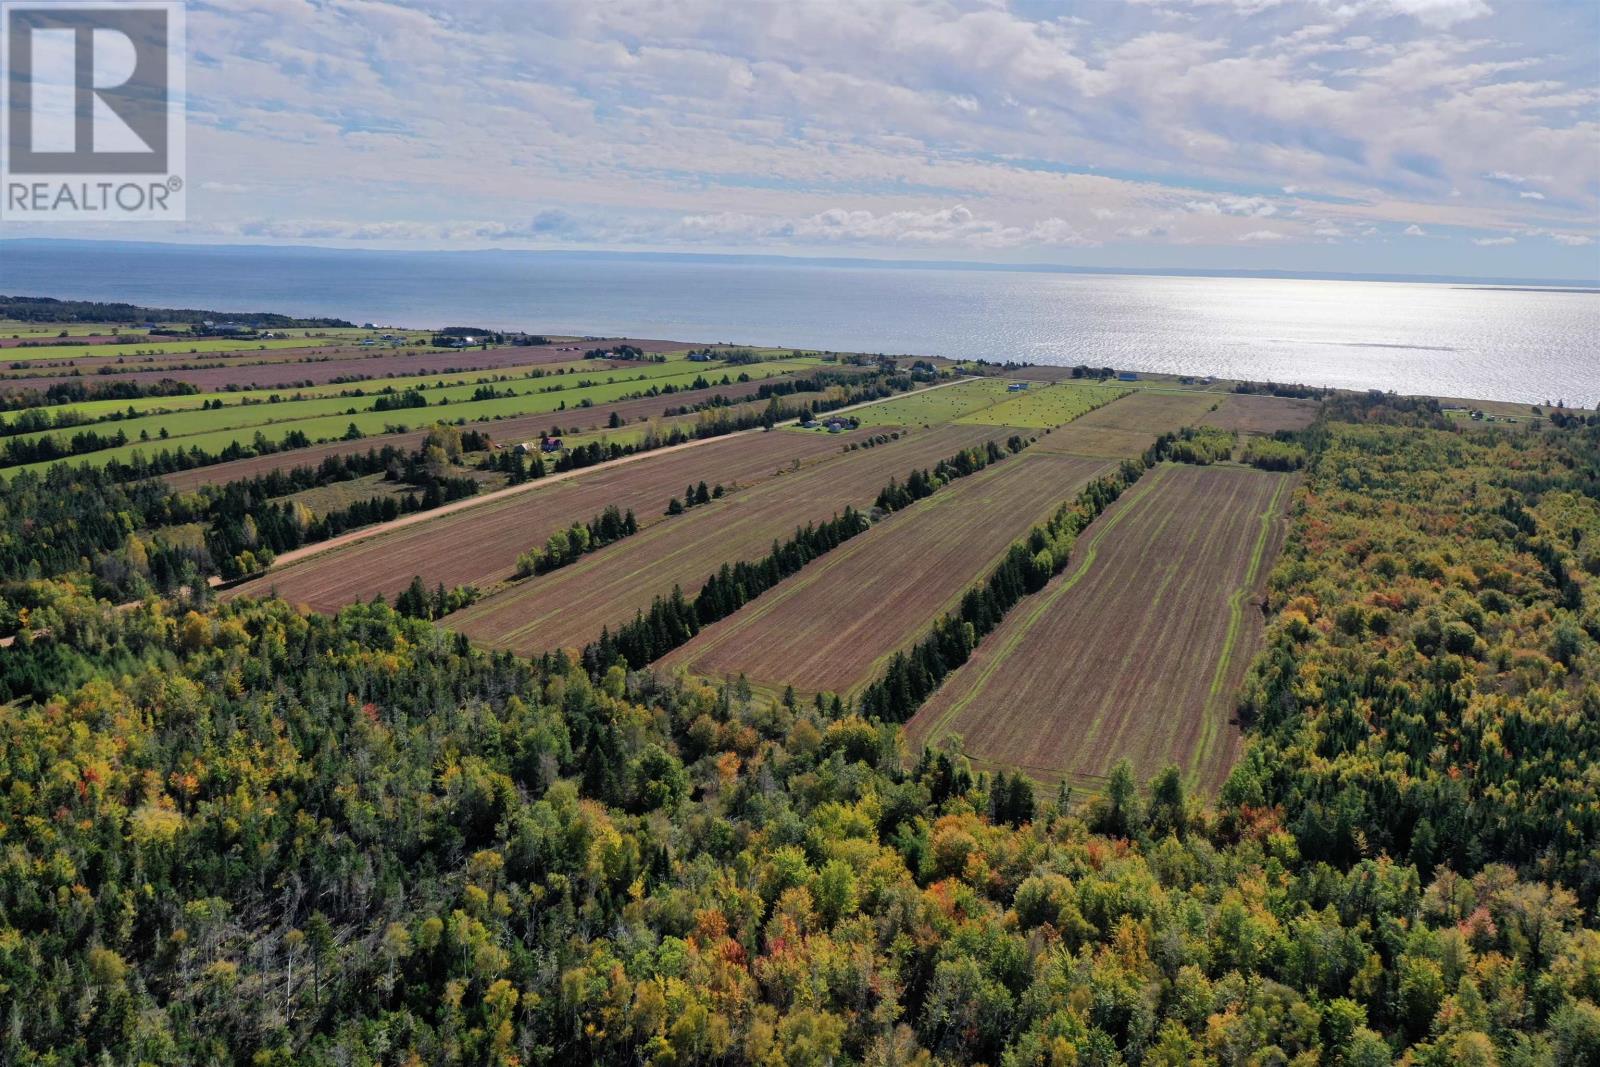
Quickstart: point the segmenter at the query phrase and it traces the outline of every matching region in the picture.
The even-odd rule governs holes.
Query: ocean
[[[394,326],[462,325],[560,334],[613,335],[1091,366],[1534,403],[1600,404],[1600,294],[1593,291],[1396,282],[1089,274],[886,267],[568,253],[428,253],[0,241],[0,293],[127,301],[147,305],[333,316]]]

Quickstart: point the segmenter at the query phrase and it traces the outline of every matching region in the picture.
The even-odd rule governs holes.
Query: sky
[[[528,0],[196,0],[189,5],[189,222],[64,228],[8,224],[6,235],[417,248],[540,248],[762,253],[1022,263],[1600,279],[1600,5],[1591,0],[1120,0],[987,2]]]

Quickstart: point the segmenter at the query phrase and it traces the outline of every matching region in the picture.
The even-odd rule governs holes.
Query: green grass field
[[[1128,388],[1112,385],[1086,384],[1064,384],[1047,385],[1035,383],[1030,388],[999,403],[959,417],[955,422],[1042,429],[1061,425],[1128,393]]]
[[[1008,397],[1007,382],[997,379],[979,379],[931,389],[898,398],[851,413],[860,419],[863,426],[907,426],[916,425],[929,426],[952,422],[1000,403]]]
[[[0,338],[48,339],[55,338],[64,333],[70,337],[99,336],[121,327],[116,324],[92,323],[47,323],[27,322],[0,318]]]
[[[144,342],[88,345],[67,345],[0,349],[0,360],[6,363],[67,360],[100,357],[245,353],[352,343],[368,335],[349,331],[313,331],[309,333],[261,340],[201,339],[153,340]]]
[[[654,384],[687,387],[701,374],[713,381],[744,373],[757,380],[816,366],[815,359],[777,361],[733,368],[697,363],[690,370],[664,365],[675,372],[640,381],[633,370],[608,372],[620,377],[585,388],[571,387],[552,392],[536,391],[552,383],[547,381],[529,382],[533,388],[526,394],[492,400],[438,403],[440,397],[471,396],[474,386],[428,391],[429,407],[371,412],[372,398],[333,397],[314,400],[184,412],[103,423],[93,428],[103,434],[127,433],[130,443],[69,458],[69,462],[101,464],[114,460],[128,461],[137,450],[148,457],[163,450],[196,448],[215,453],[235,441],[251,443],[257,433],[276,443],[292,431],[300,431],[314,442],[341,437],[352,423],[364,435],[381,434],[393,427],[417,428],[438,421],[482,421],[516,415],[551,413],[559,423],[558,412],[577,408],[586,400],[595,405],[611,402]],[[70,437],[76,429],[19,435],[24,441],[55,432]],[[49,467],[46,462],[7,468],[10,472]],[[141,433],[149,433],[149,440],[140,440]],[[169,438],[159,438],[164,427]]]
[[[343,396],[350,402],[338,408],[367,406],[376,392],[390,388],[400,392],[414,387],[428,392],[431,402],[448,395],[453,401],[470,397],[478,386],[491,383],[501,390],[512,389],[523,395],[556,385],[570,386],[580,380],[599,382],[672,376],[686,373],[682,363],[642,364],[636,367],[613,369],[582,360],[529,367],[511,367],[326,384],[302,387],[281,387],[250,390],[225,390],[179,396],[90,401],[33,408],[52,417],[69,412],[94,420],[130,410],[149,415],[197,410],[219,399],[228,408],[257,403],[289,404],[312,399]],[[721,368],[722,364],[702,364],[702,368]],[[360,390],[365,398],[347,394]]]

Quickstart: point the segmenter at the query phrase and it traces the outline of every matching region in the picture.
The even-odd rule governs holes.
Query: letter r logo
[[[171,93],[169,62],[170,22],[166,6],[38,4],[6,3],[0,10],[4,21],[8,173],[17,174],[81,175],[86,174],[164,174],[168,172]]]

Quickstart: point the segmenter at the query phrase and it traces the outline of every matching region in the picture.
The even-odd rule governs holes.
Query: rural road
[[[271,568],[251,577],[255,577],[325,552],[387,534],[402,528],[487,504],[582,475],[742,436],[768,432],[758,428],[711,437],[696,439],[680,444],[632,454],[604,463],[562,472],[481,495],[464,498],[430,510],[418,512],[286,552],[277,556]],[[965,376],[925,388],[848,406],[826,413],[830,417],[900,398],[917,395],[972,380],[973,376]]]

